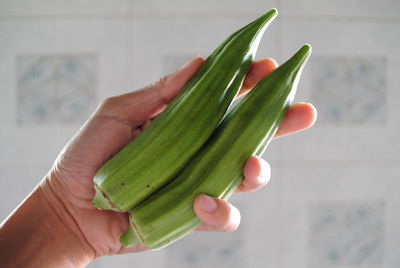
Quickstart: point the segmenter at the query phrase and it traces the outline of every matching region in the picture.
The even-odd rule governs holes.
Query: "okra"
[[[99,169],[94,178],[95,196],[92,202],[96,208],[125,212],[134,207],[170,180],[193,156],[211,135],[226,112],[239,90],[253,60],[260,40],[269,23],[275,18],[277,11],[274,9],[234,33],[221,43],[205,61],[199,70],[189,81],[181,92],[153,122],[142,133],[108,161]]]
[[[302,70],[311,52],[311,46],[305,45],[288,60],[262,80],[229,111],[207,142],[173,180],[129,212],[129,230],[121,237],[120,241],[123,245],[127,246],[133,243],[140,243],[152,249],[162,248],[186,235],[202,223],[196,216],[193,209],[194,200],[200,193],[227,200],[243,180],[243,168],[248,158],[253,155],[261,156],[276,132],[286,112],[294,97]]]

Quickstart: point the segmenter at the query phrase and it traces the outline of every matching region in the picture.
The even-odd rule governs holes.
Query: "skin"
[[[141,244],[126,248],[119,243],[119,237],[128,227],[127,214],[110,211],[99,211],[90,204],[94,194],[92,179],[98,168],[125,145],[141,133],[151,122],[173,99],[204,61],[202,57],[196,57],[187,63],[176,72],[140,90],[119,96],[109,98],[102,102],[94,113],[64,148],[56,160],[52,168],[42,181],[11,215],[0,226],[0,258],[4,267],[83,267],[93,260],[105,255],[119,254],[147,250]],[[234,231],[240,223],[240,212],[228,202],[200,194],[195,201],[193,206],[197,216],[204,223],[195,231],[212,231],[227,232]],[[296,103],[291,106],[275,137],[284,136],[311,127],[316,118],[316,109],[309,103]],[[237,189],[238,193],[252,192],[266,185],[270,178],[270,165],[261,158],[251,157],[247,162],[243,170],[245,179]],[[278,66],[273,59],[263,59],[253,63],[243,85],[240,94],[245,94],[260,80]]]

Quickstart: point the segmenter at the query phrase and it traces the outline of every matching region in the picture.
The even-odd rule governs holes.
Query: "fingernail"
[[[200,209],[208,213],[210,213],[214,212],[217,208],[217,203],[212,197],[205,195],[201,195],[199,198],[198,205]]]
[[[271,174],[271,168],[268,162],[264,161],[263,162],[261,166],[260,175],[258,178],[258,181],[261,183],[265,183],[269,181]]]
[[[261,166],[260,173],[260,177],[265,178],[267,180],[271,175],[271,167],[268,162],[264,160]]]
[[[269,178],[268,177],[264,177],[260,176],[258,177],[257,178],[257,184],[260,185],[265,185],[269,180]]]

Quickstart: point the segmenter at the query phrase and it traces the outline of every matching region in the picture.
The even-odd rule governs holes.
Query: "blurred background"
[[[230,33],[274,7],[281,12],[265,33],[257,57],[272,57],[281,63],[305,43],[313,45],[313,53],[300,82],[297,101],[313,102],[319,111],[317,124],[310,130],[274,141],[263,157],[272,164],[272,179],[269,185],[256,193],[235,196],[232,201],[242,212],[242,224],[235,233],[209,233],[193,234],[160,251],[102,258],[88,267],[152,267],[269,267],[273,268],[338,267],[400,267],[400,112],[397,104],[400,97],[400,2],[396,0],[247,0],[192,1],[174,0],[123,0],[117,1],[95,0],[80,1],[76,0],[0,0],[0,220],[4,219],[47,173],[58,153],[103,98],[137,89],[173,71],[196,54],[206,56]]]

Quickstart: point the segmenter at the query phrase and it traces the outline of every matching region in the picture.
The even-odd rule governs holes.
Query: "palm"
[[[104,132],[105,129],[122,129],[126,128],[127,137],[131,138],[140,133],[141,127],[144,123],[137,125],[132,132],[131,127],[115,119],[99,116],[97,119],[89,121],[85,127],[78,133],[68,145],[57,160],[51,176],[51,180],[55,180],[54,184],[60,186],[58,190],[62,191],[66,202],[68,202],[75,220],[79,226],[86,239],[98,254],[109,254],[120,253],[122,248],[119,242],[119,236],[127,227],[127,215],[111,211],[101,211],[95,208],[91,203],[94,194],[93,183],[93,178],[98,168],[113,154],[122,146],[121,141],[114,138],[112,133],[108,131]],[[91,132],[97,132],[96,140],[92,139]],[[134,248],[129,251],[135,251],[140,250],[140,248]],[[103,141],[99,145],[96,141]]]

